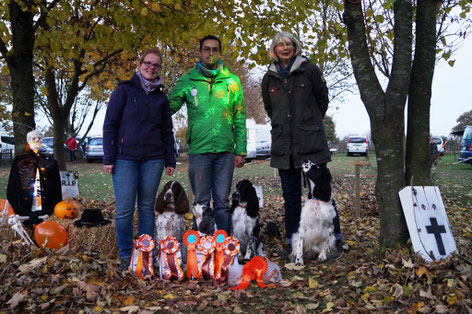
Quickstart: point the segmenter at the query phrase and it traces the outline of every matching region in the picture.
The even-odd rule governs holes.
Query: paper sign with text
[[[78,176],[77,172],[67,171],[60,171],[61,183],[62,195],[62,199],[64,200],[72,198],[76,199],[77,198],[79,194],[78,185]]]

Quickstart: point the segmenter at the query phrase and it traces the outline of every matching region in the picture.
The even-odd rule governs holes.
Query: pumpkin
[[[7,200],[3,199],[0,198],[0,217],[2,216],[6,206]],[[8,202],[7,213],[7,217],[15,214],[13,210],[13,209],[9,203]]]
[[[42,248],[46,247],[52,249],[59,249],[67,244],[67,231],[63,226],[56,222],[46,221],[39,224],[35,227],[34,233],[34,237],[38,245]]]
[[[76,201],[72,200],[70,201],[62,201],[56,204],[55,208],[54,209],[54,213],[59,219],[68,218],[72,219],[77,217],[78,215],[78,205]]]

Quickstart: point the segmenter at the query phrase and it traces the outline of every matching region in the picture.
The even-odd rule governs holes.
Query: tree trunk
[[[20,6],[16,1],[10,1],[9,6],[9,10],[12,33],[12,47],[13,53],[7,55],[6,60],[10,72],[13,101],[12,116],[15,141],[15,155],[21,154],[25,148],[26,140],[26,134],[30,131],[35,128],[34,113],[34,80],[32,68],[33,64],[33,49],[35,40],[34,36],[33,21],[33,14],[30,10],[23,11]]]
[[[431,158],[430,147],[430,109],[431,89],[434,71],[436,52],[436,15],[438,10],[437,1],[425,0],[418,0],[417,5],[415,58],[413,62],[409,92],[408,109],[407,135],[406,156],[406,174],[405,176],[407,185],[430,185]]]
[[[53,122],[54,144],[54,156],[58,163],[59,170],[66,170],[65,151],[64,147],[65,137],[65,133],[67,121],[68,111],[66,116],[59,104],[59,98],[56,87],[54,70],[52,67],[48,66],[45,71],[44,75],[47,92],[48,105],[50,109]]]
[[[395,19],[394,32],[395,36],[394,53],[392,69],[387,89],[383,91],[376,75],[370,58],[368,49],[362,8],[360,2],[353,3],[348,0],[346,4],[345,22],[348,26],[349,49],[354,73],[360,92],[361,98],[368,112],[371,122],[372,138],[376,151],[378,172],[376,186],[376,197],[379,208],[381,225],[380,236],[381,245],[390,247],[399,242],[404,244],[408,238],[408,232],[399,199],[398,192],[405,186],[404,177],[404,110],[407,94],[410,73],[411,53],[411,41],[412,9],[410,0],[397,0],[394,7]]]

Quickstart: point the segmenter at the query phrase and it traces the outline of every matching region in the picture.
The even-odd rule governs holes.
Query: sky
[[[436,66],[433,81],[431,105],[431,116],[430,127],[432,136],[448,136],[452,129],[457,124],[456,120],[461,114],[472,109],[472,38],[470,35],[464,42],[462,47],[451,58],[456,61],[454,67],[450,67],[446,62],[442,61]],[[352,95],[345,98],[344,103],[337,103],[333,102],[328,109],[328,114],[332,116],[335,122],[337,137],[341,139],[349,135],[368,135],[370,132],[370,123],[368,115],[359,95]],[[101,135],[105,111],[104,109],[97,117],[89,135]]]
[[[454,67],[450,67],[445,61],[441,62],[436,66],[433,80],[430,121],[430,131],[433,136],[447,136],[457,124],[456,120],[463,113],[472,109],[472,39],[470,35],[464,42],[462,47],[450,58],[456,60]],[[328,114],[333,116],[336,127],[336,133],[339,139],[349,135],[368,135],[370,132],[370,123],[368,115],[359,95],[348,96],[342,104],[331,104]],[[338,110],[333,109],[337,106],[339,106]],[[404,113],[406,118],[407,112]]]

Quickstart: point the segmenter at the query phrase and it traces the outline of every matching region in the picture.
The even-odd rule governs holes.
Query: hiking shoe
[[[336,250],[329,255],[328,256],[327,258],[328,260],[335,259],[339,258],[342,254],[344,250],[342,240],[336,240],[335,244],[335,248]]]
[[[287,244],[285,248],[279,252],[279,256],[282,257],[288,257],[292,252],[292,248],[291,244]]]
[[[125,258],[120,258],[120,267],[119,265],[120,270],[124,271],[128,269],[130,265],[130,262],[131,258],[129,257]]]

